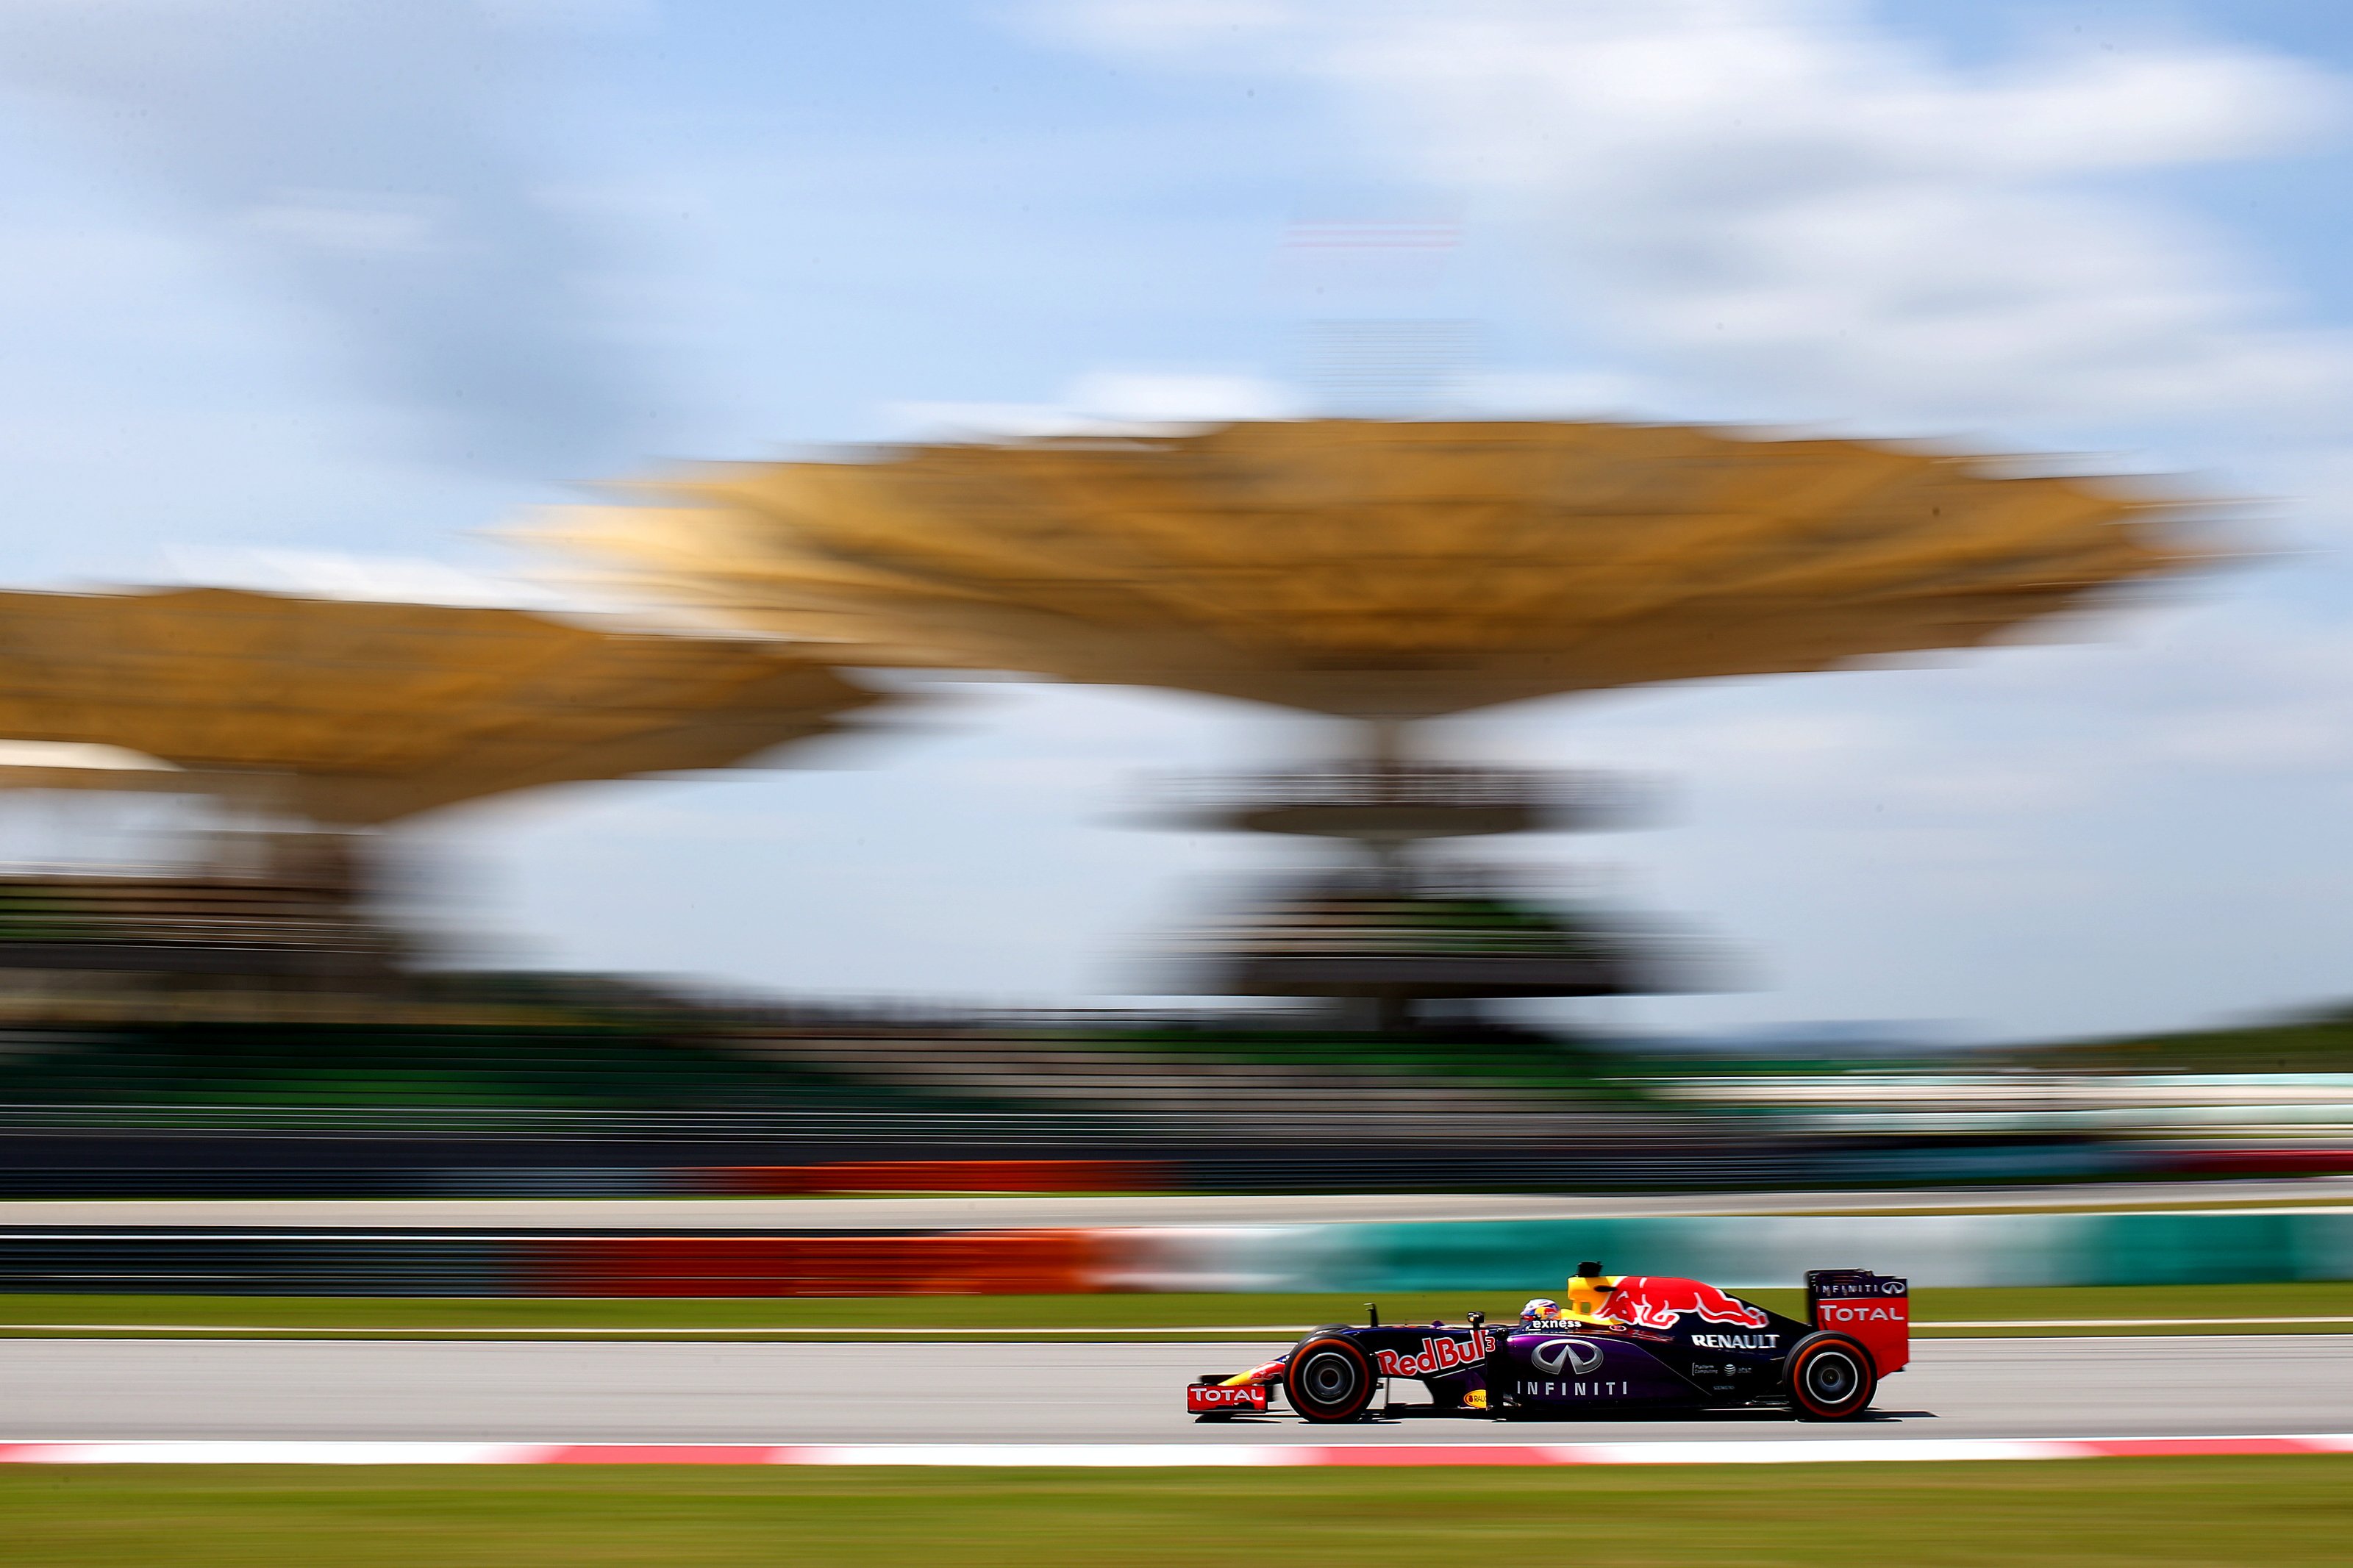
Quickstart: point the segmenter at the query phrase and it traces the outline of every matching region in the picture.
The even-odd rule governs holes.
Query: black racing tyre
[[[1824,1331],[1812,1333],[1799,1341],[1787,1360],[1785,1376],[1790,1404],[1800,1419],[1821,1421],[1851,1420],[1865,1413],[1875,1394],[1877,1379],[1870,1353],[1861,1343],[1843,1334]]]
[[[1327,1423],[1345,1422],[1358,1418],[1370,1404],[1377,1383],[1371,1362],[1366,1352],[1351,1340],[1334,1337],[1312,1339],[1302,1343],[1290,1358],[1284,1379],[1285,1393],[1294,1409],[1310,1422]]]

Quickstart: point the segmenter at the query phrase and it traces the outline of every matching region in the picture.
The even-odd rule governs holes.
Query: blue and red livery
[[[1909,1357],[1908,1282],[1861,1269],[1819,1269],[1807,1274],[1808,1322],[1790,1319],[1697,1280],[1668,1276],[1603,1277],[1596,1265],[1584,1265],[1569,1283],[1567,1310],[1535,1301],[1518,1326],[1491,1325],[1475,1312],[1463,1324],[1381,1325],[1329,1324],[1309,1331],[1284,1355],[1244,1373],[1204,1375],[1187,1389],[1187,1411],[1205,1420],[1270,1411],[1277,1389],[1295,1413],[1317,1424],[1362,1420],[1394,1379],[1419,1381],[1438,1413],[1491,1418],[1560,1419],[1641,1412],[1775,1406],[1808,1421],[1852,1420],[1868,1412],[1881,1379],[1903,1369]]]

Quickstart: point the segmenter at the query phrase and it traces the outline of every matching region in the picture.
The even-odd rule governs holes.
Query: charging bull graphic
[[[1691,1314],[1706,1322],[1765,1328],[1770,1320],[1765,1311],[1740,1301],[1715,1287],[1687,1278],[1633,1276],[1622,1279],[1607,1296],[1606,1316],[1641,1327],[1662,1330],[1673,1328],[1683,1315]]]

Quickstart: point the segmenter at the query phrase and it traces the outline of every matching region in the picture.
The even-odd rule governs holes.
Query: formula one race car
[[[1242,1373],[1204,1375],[1187,1389],[1187,1411],[1206,1420],[1269,1410],[1271,1391],[1280,1387],[1294,1411],[1313,1423],[1345,1422],[1366,1417],[1391,1379],[1417,1379],[1428,1388],[1436,1413],[1483,1417],[1554,1419],[1616,1414],[1757,1406],[1786,1407],[1802,1420],[1855,1419],[1870,1407],[1880,1379],[1903,1369],[1909,1357],[1908,1282],[1856,1268],[1808,1272],[1808,1323],[1783,1317],[1696,1280],[1668,1277],[1603,1277],[1597,1263],[1583,1263],[1567,1286],[1567,1305],[1532,1300],[1516,1328],[1490,1326],[1474,1311],[1466,1323],[1382,1326],[1375,1306],[1367,1327],[1336,1324],[1312,1329],[1285,1356]]]

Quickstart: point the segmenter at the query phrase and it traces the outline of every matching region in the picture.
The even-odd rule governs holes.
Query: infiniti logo
[[[1562,1372],[1565,1360],[1572,1374],[1583,1375],[1600,1364],[1604,1358],[1604,1350],[1588,1341],[1570,1338],[1548,1340],[1537,1345],[1531,1352],[1530,1360],[1537,1369],[1547,1373],[1556,1374]]]

